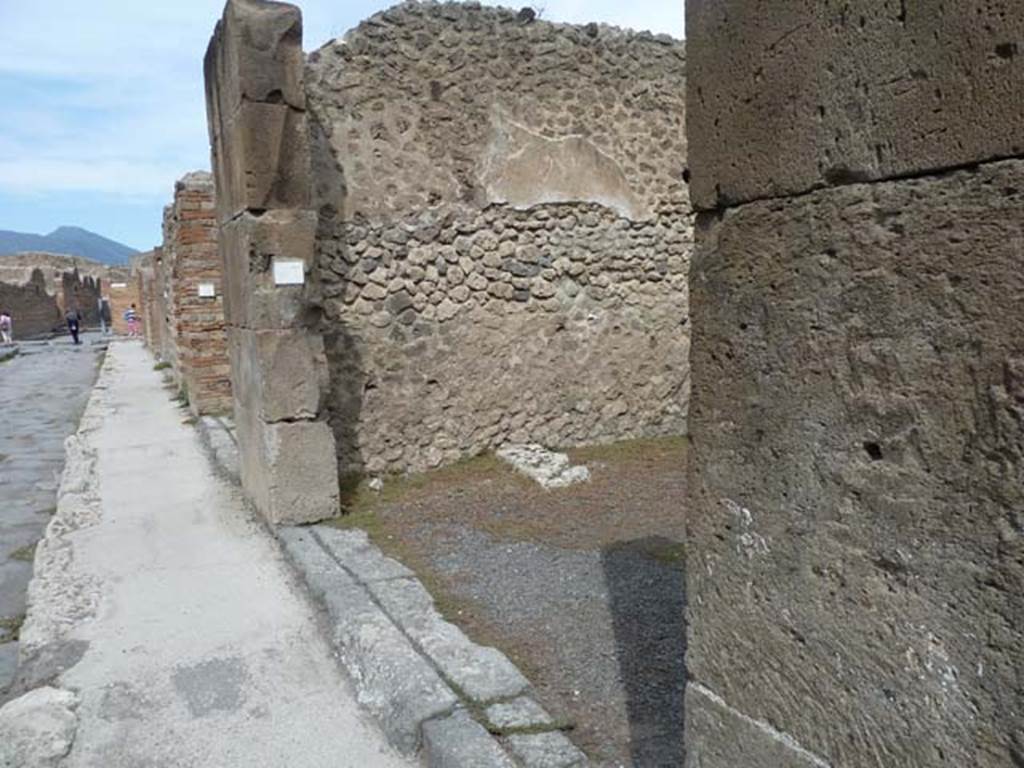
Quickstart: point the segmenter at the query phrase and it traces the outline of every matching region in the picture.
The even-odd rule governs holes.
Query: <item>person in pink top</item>
[[[123,316],[127,323],[129,335],[131,337],[138,337],[140,334],[140,322],[134,302],[125,312]]]

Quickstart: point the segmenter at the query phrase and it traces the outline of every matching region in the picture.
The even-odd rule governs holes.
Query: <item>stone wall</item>
[[[692,237],[684,173],[684,50],[681,42],[594,25],[578,27],[541,22],[526,13],[454,3],[404,4],[378,15],[309,56],[305,92],[313,122],[314,194],[318,217],[316,280],[323,294],[323,331],[332,380],[329,406],[342,472],[422,471],[514,440],[565,446],[685,432],[688,387],[687,271]]]
[[[13,335],[15,339],[24,339],[48,333],[61,326],[63,319],[63,314],[55,296],[47,292],[42,269],[36,268],[29,275],[27,281],[9,282],[0,278],[0,311],[6,311],[11,314],[13,322]]]
[[[84,325],[99,325],[99,300],[105,281],[109,280],[107,266],[90,260],[59,254],[36,252],[25,252],[0,257],[0,284],[4,284],[3,294],[17,326],[15,333],[18,339],[48,333],[62,326],[66,309],[76,308],[81,312]]]
[[[858,0],[841,4],[767,4],[747,0],[689,0],[689,133],[698,240],[690,279],[693,329],[689,475],[687,765],[701,768],[937,766],[1009,767],[1024,762],[1024,382],[1024,239],[1024,118],[1016,106],[1024,95],[1024,5],[1004,1],[919,4]]]
[[[149,319],[143,309],[136,273],[137,269],[134,265],[142,258],[151,258],[151,252],[132,258],[133,266],[129,268],[113,267],[108,271],[107,280],[103,293],[110,305],[112,326],[113,332],[119,334],[128,334],[127,323],[124,318],[124,312],[134,305],[143,327],[144,336]]]
[[[102,291],[102,279],[89,276],[82,276],[76,271],[62,273],[60,278],[61,282],[59,303],[64,311],[76,310],[80,313],[83,326],[99,326],[99,303]]]

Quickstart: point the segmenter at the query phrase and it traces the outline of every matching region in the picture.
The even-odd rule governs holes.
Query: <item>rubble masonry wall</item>
[[[312,124],[314,206],[318,213],[316,277],[323,293],[323,331],[330,372],[329,410],[342,472],[398,472],[427,470],[511,441],[566,446],[685,432],[688,389],[687,273],[692,240],[689,200],[683,178],[685,58],[682,42],[595,25],[580,27],[548,23],[513,11],[458,3],[405,3],[375,16],[308,57],[305,88]]]

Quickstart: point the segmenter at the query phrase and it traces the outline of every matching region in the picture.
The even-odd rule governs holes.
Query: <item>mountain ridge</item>
[[[69,255],[93,260],[109,265],[126,265],[132,255],[139,253],[135,249],[81,227],[64,225],[45,235],[7,230],[0,230],[0,257],[26,251],[35,251]]]

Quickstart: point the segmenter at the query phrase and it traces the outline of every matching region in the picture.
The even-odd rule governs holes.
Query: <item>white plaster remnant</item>
[[[482,155],[480,180],[490,202],[508,204],[517,209],[528,209],[538,205],[565,202],[592,202],[608,207],[627,219],[636,221],[648,218],[651,212],[631,187],[620,165],[581,134],[549,138],[513,120],[498,109],[492,114],[493,132],[490,143]]]
[[[510,464],[520,472],[532,478],[546,489],[561,488],[590,480],[590,470],[582,465],[571,466],[567,454],[553,452],[538,444],[510,444],[502,447],[496,451],[496,456]]]
[[[753,516],[750,510],[740,505],[731,499],[723,498],[721,502],[731,514],[735,516],[740,526],[736,544],[737,554],[743,555],[750,559],[759,555],[766,555],[770,553],[770,548],[765,538],[753,530]]]
[[[790,735],[778,730],[768,723],[751,717],[729,705],[722,697],[703,685],[690,681],[687,686],[691,691],[706,698],[719,707],[728,711],[735,717],[762,732],[771,739],[784,745],[807,760],[817,768],[833,768],[830,764],[820,757],[803,747]]]

